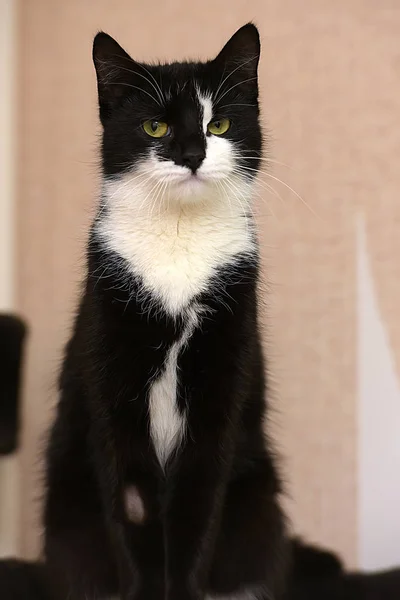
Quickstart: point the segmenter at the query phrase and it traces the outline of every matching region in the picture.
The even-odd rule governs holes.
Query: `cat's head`
[[[145,188],[149,196],[167,197],[186,202],[210,195],[210,191],[229,197],[235,194],[236,182],[248,185],[257,171],[261,151],[261,134],[259,119],[257,70],[260,52],[260,43],[257,28],[252,24],[247,24],[236,32],[215,59],[205,62],[187,62],[157,65],[144,64],[133,60],[108,34],[100,33],[94,39],[93,57],[97,74],[100,116],[103,127],[102,159],[104,176],[108,179],[123,176],[135,177],[137,185]]]

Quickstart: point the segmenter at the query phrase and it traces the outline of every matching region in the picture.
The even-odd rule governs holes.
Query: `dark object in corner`
[[[25,562],[10,559],[0,561],[0,596],[1,600],[49,600],[49,596],[45,595],[44,574],[44,568],[42,564]]]
[[[26,333],[26,326],[19,318],[9,315],[0,315],[0,455],[10,454],[16,450],[18,445],[19,421],[19,404],[20,378],[22,359],[23,344]]]
[[[314,580],[304,581],[300,584],[293,587],[290,593],[286,596],[285,600],[400,600],[400,569],[396,569],[391,571],[368,574],[353,574],[345,573],[339,577],[325,578],[317,578]]]
[[[373,573],[350,573],[345,571],[340,560],[333,552],[303,543],[301,540],[295,540],[293,548],[293,561],[292,580],[285,600],[400,600],[400,569],[395,569],[390,571]]]
[[[342,562],[334,552],[311,545],[304,542],[298,538],[294,538],[292,544],[292,578],[296,583],[323,578],[324,579],[336,577],[343,574],[344,570]]]

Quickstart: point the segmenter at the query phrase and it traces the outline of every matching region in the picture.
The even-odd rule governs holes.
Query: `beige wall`
[[[14,108],[15,100],[15,48],[16,44],[15,33],[15,3],[11,0],[0,0],[0,86],[1,90],[0,99],[0,282],[0,311],[8,311],[13,308],[14,300],[14,259],[13,255],[14,241],[14,214],[15,210],[14,193],[14,165],[15,137],[14,120],[15,112]]]
[[[0,312],[11,312],[14,308],[14,274],[15,269],[14,252],[14,236],[15,230],[14,221],[15,203],[14,174],[15,158],[14,154],[15,144],[15,62],[16,39],[15,32],[15,2],[11,0],[0,0],[0,159]],[[18,548],[17,542],[19,517],[18,494],[19,473],[17,456],[13,454],[8,456],[0,456],[0,557],[14,555]]]
[[[214,54],[237,27],[253,18],[262,30],[263,53],[260,67],[263,115],[271,134],[274,161],[291,166],[271,165],[270,172],[302,195],[304,202],[277,180],[265,175],[264,179],[280,197],[260,186],[259,223],[265,261],[265,318],[268,322],[268,350],[275,408],[273,419],[276,442],[285,457],[283,464],[291,496],[287,504],[297,531],[342,551],[349,563],[356,563],[358,510],[357,480],[357,376],[355,215],[365,213],[374,276],[379,283],[379,300],[399,368],[400,352],[400,320],[395,317],[400,298],[398,267],[400,237],[393,223],[400,223],[398,152],[400,145],[398,121],[400,96],[399,12],[391,1],[334,0],[218,0],[188,3],[176,0],[166,2],[121,0],[115,4],[105,0],[21,0],[20,25],[21,126],[19,168],[19,257],[18,304],[32,324],[25,401],[21,552],[32,556],[38,549],[37,525],[39,449],[55,398],[53,383],[58,368],[60,347],[67,333],[76,296],[86,228],[96,199],[96,153],[98,129],[94,72],[91,63],[91,40],[98,28],[108,31],[137,59],[208,57]]]

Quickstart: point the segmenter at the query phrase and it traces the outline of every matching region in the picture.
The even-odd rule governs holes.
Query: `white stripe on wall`
[[[14,212],[15,200],[14,196],[15,136],[15,116],[14,112],[15,100],[15,49],[16,45],[15,24],[15,0],[0,0],[0,164],[0,312],[12,310],[14,303],[13,271],[14,263]],[[18,490],[18,460],[16,456],[12,456],[0,458],[0,557],[15,555],[17,550],[19,513]]]
[[[13,264],[14,220],[13,216],[14,210],[14,154],[15,150],[14,143],[14,96],[15,88],[14,83],[15,63],[14,48],[15,36],[13,0],[0,0],[0,86],[1,90],[0,99],[0,283],[0,310],[8,310],[13,308]]]
[[[359,505],[358,509],[359,521],[359,559],[360,567],[367,570],[384,568],[400,564],[400,388],[390,347],[390,343],[379,310],[372,273],[369,262],[367,238],[364,217],[360,215],[357,222],[358,358],[358,382],[359,386],[358,423],[359,428],[358,445],[359,479],[358,483]]]

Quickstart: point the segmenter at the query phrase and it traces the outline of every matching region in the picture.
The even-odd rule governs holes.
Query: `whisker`
[[[233,217],[233,209],[230,195],[228,193],[226,187],[227,182],[223,180],[224,181],[219,181],[220,187],[228,201],[230,208],[232,219]],[[235,197],[237,196],[234,193]]]
[[[218,93],[226,81],[238,70],[243,67],[250,62],[256,59],[257,59],[258,55],[256,55],[240,64],[227,75],[219,85],[214,95],[214,98],[216,98],[215,103],[218,103],[223,96],[221,98],[217,98]]]
[[[225,96],[231,91],[238,86],[248,82],[251,81],[256,81],[257,79],[257,77],[253,77],[244,80],[237,83],[232,86],[221,95],[215,103],[216,104],[221,101],[224,96]]]
[[[132,88],[137,90],[148,95],[157,105],[160,105],[160,102],[154,98],[155,97],[145,90],[136,86],[122,82],[117,83],[113,82],[107,82],[106,86],[107,85],[120,85]]]
[[[266,216],[271,216],[278,222],[280,222],[279,218],[276,215],[272,208],[270,203],[267,202],[265,198],[261,193],[256,190],[253,190],[253,192],[256,196],[257,198],[263,202],[265,206],[267,206],[271,214]],[[260,221],[260,218],[258,217],[257,221]],[[272,246],[268,246],[271,247],[272,249]]]
[[[158,96],[161,103],[161,105],[163,105],[165,100],[160,92],[161,92],[158,85],[156,81],[157,87],[144,75],[126,67],[123,67],[119,65],[116,69],[121,70],[123,70],[134,75],[141,77],[150,84],[155,91]],[[142,68],[150,75],[154,78],[148,70],[140,64],[136,63]]]
[[[216,179],[216,183],[217,187],[223,194],[226,198],[229,204],[230,211],[231,215],[231,218],[233,218],[233,209],[231,199],[229,195],[223,185],[221,181],[217,180]]]
[[[265,189],[280,200],[283,205],[285,205],[285,202],[283,198],[274,187],[263,180],[255,177],[254,181],[255,185],[257,185],[264,188]],[[250,170],[249,168],[243,167],[239,167],[236,169],[238,173],[240,168],[240,174],[246,174],[246,170]],[[257,169],[250,169],[253,171],[257,173],[264,174],[268,175],[267,174],[266,172],[255,170]]]
[[[295,171],[295,169],[291,166],[286,163],[281,162],[267,157],[259,156],[261,157],[255,156],[244,156],[240,157],[240,154],[238,158],[243,158],[243,160],[256,160],[263,161],[267,163],[275,164],[281,166],[283,166],[291,170]],[[242,149],[241,148],[240,153],[247,152],[247,151],[246,149]],[[250,153],[251,151],[252,150],[248,150]]]
[[[148,193],[145,197],[140,204],[138,211],[139,209],[139,211],[144,207],[145,203],[151,194],[153,194],[159,186],[160,185],[161,185],[162,180],[159,180],[155,182]]]
[[[157,204],[160,197],[161,199],[168,185],[169,180],[169,176],[167,176],[162,180],[162,184],[158,191],[158,192],[153,202],[153,205],[150,214],[151,218],[153,214],[153,211],[157,208]],[[159,211],[159,216],[161,219],[161,214]],[[164,212],[165,214],[165,209]]]
[[[162,89],[160,85],[157,81],[153,74],[141,63],[138,63],[140,67],[148,73],[148,74],[153,80],[163,100],[163,103],[165,103],[165,97],[163,93]],[[161,72],[160,74],[160,79],[161,77]]]
[[[232,104],[228,104],[220,106],[217,108],[220,109],[230,107],[240,106],[251,107],[255,107],[258,105],[256,104],[255,104],[237,103],[230,103]]]
[[[253,169],[246,166],[242,166],[238,168],[240,168],[247,171],[262,174],[278,182],[285,187],[295,195],[307,208],[317,219],[322,221],[321,217],[315,212],[299,193],[294,190],[291,186],[277,177],[271,174],[264,170]]]
[[[127,61],[131,64],[133,63],[141,68],[149,74],[149,75],[153,80],[156,85],[159,89],[161,94],[163,95],[162,92],[160,85],[152,73],[147,69],[143,63],[141,63],[134,61],[129,57],[119,56],[118,54],[118,57],[123,59]],[[161,71],[160,73],[160,79],[161,77]],[[117,55],[113,55],[116,56],[117,56]]]
[[[301,195],[296,192],[292,187],[277,177],[266,172],[264,172],[264,174],[272,179],[273,179],[281,184],[293,193],[316,218],[322,222],[323,221],[322,219],[312,208],[304,199]]]
[[[265,190],[269,192],[280,200],[280,202],[284,205],[285,203],[283,198],[273,186],[264,181],[259,179],[255,179],[254,182],[257,185],[264,188]]]
[[[141,180],[145,178],[150,179],[147,173],[145,172],[146,173],[141,173],[130,178],[127,178],[126,181],[121,181],[123,180],[118,181],[118,185],[116,190],[112,194],[108,196],[108,199],[111,200],[121,192],[121,190],[123,191],[127,188],[129,189],[132,183],[132,182],[136,181]]]
[[[225,184],[231,191],[234,195],[238,202],[242,210],[245,219],[246,229],[247,234],[249,232],[248,213],[253,217],[252,207],[247,203],[247,211],[245,202],[241,201],[245,199],[240,197],[240,192],[237,188],[232,181],[226,180],[222,180]],[[237,195],[236,190],[238,193]]]

